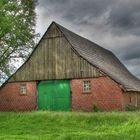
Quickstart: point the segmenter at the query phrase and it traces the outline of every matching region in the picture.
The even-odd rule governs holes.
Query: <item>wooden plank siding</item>
[[[38,80],[59,79],[70,79],[77,78],[94,77],[98,77],[104,75],[100,71],[81,57],[74,51],[71,45],[67,40],[60,30],[57,28],[55,24],[53,24],[48,30],[46,34],[42,39],[29,59],[22,66],[9,80],[9,82],[18,81],[27,81]]]

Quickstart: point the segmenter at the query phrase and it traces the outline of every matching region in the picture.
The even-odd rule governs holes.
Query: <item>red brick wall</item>
[[[123,96],[121,88],[118,85],[118,84],[109,78],[107,77],[100,77],[98,78],[94,78],[90,79],[90,77],[88,80],[91,80],[91,92],[89,93],[83,93],[83,80],[87,80],[88,79],[76,79],[71,81],[72,99],[72,110],[76,111],[77,110],[91,111],[93,110],[93,106],[94,104],[102,111],[120,110],[123,110]]]
[[[26,111],[35,110],[37,107],[37,97],[36,82],[26,82],[27,88],[27,94],[25,95],[21,95],[20,92],[20,84],[23,82],[18,82],[14,83],[7,83],[4,87],[0,89],[0,111]]]
[[[101,111],[122,110],[128,105],[135,106],[137,101],[136,100],[137,94],[132,92],[124,93],[123,92],[120,88],[116,82],[107,77],[100,77],[98,78],[87,78],[89,79],[87,80],[91,80],[91,92],[89,93],[83,93],[83,81],[87,79],[75,79],[71,81],[72,99],[72,110],[74,111],[78,110],[91,111],[93,110],[93,105],[96,105]],[[27,86],[27,95],[21,95],[20,92],[20,84],[23,82],[17,82],[15,83],[7,83],[4,87],[0,89],[0,111],[25,111],[36,110],[37,108],[37,91],[36,82],[26,82]],[[130,101],[130,95],[131,97],[131,104]]]

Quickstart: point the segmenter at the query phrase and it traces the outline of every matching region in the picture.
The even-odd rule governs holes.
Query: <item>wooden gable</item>
[[[77,53],[72,47],[64,35],[59,29],[55,23],[52,23],[48,30],[43,37],[33,52],[30,57],[17,71],[9,80],[9,82],[18,81],[27,81],[38,80],[59,79],[66,79],[90,77],[98,77],[102,75],[103,75],[100,71],[81,57],[77,54]]]

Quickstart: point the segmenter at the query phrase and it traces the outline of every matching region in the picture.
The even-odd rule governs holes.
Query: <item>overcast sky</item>
[[[38,0],[38,5],[36,9],[37,15],[37,21],[36,32],[41,34],[42,36],[52,21],[56,22],[78,34],[86,38],[87,38],[103,47],[112,51],[123,63],[133,74],[140,78],[140,0]]]

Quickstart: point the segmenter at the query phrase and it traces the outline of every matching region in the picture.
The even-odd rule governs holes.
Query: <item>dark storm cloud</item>
[[[140,59],[140,46],[136,46],[129,48],[129,47],[125,49],[125,52],[127,53],[123,54],[122,59],[125,60],[132,60],[137,58]]]
[[[89,20],[92,20],[93,16],[94,18],[99,16],[107,10],[107,8],[111,6],[111,5],[116,3],[115,0],[40,0],[39,3],[40,10],[42,8],[46,9],[46,11],[44,9],[44,13],[45,11],[46,13],[48,8],[51,11],[49,12],[55,13],[55,15],[62,13],[61,14],[61,18],[65,18],[63,19],[79,24],[79,22],[83,20],[86,21],[88,20],[85,20],[85,17],[88,17]]]
[[[67,0],[67,4],[66,6],[63,2],[60,7],[56,4],[56,6],[55,10],[58,12],[62,12],[62,18],[70,22],[73,22],[73,24],[79,25],[91,25],[95,22],[97,22],[94,19],[99,17],[103,15],[106,11],[108,11],[111,6],[112,5],[116,3],[115,0]],[[61,9],[65,9],[66,7],[66,10],[64,11]]]
[[[74,2],[70,2],[72,3],[70,4],[68,9],[66,13],[65,12],[63,18],[65,18],[70,21],[72,20],[76,23],[78,24],[82,22],[83,20],[83,23],[88,24],[88,21],[93,20],[91,19],[96,18],[102,15],[109,7],[108,3],[112,4],[111,3],[111,1],[113,2],[112,0],[108,0],[104,1],[100,0],[86,0],[88,1],[84,0],[78,0]],[[115,4],[115,1],[114,2]],[[88,18],[85,18],[86,17]]]
[[[129,41],[127,45],[127,43],[125,44],[121,44],[123,45],[119,47],[116,45],[115,47],[117,48],[112,52],[114,52],[118,55],[119,55],[120,58],[125,61],[130,60],[136,59],[136,58],[140,59],[140,40],[138,40],[134,42],[129,44]]]
[[[114,52],[119,58],[127,67],[134,74],[140,78],[140,0],[39,0],[39,4],[37,7],[38,21],[37,30],[43,34],[51,22],[55,21],[61,24],[67,28],[81,35]]]
[[[113,6],[110,12],[110,15],[108,20],[109,24],[116,30],[112,30],[116,33],[118,32],[119,34],[124,33],[130,34],[131,31],[131,34],[136,34],[140,35],[140,1],[138,0],[124,0],[117,3],[117,4]]]
[[[39,0],[39,6],[42,7],[40,6],[45,7],[49,4],[49,5],[60,4],[60,5],[68,2],[70,0]]]

